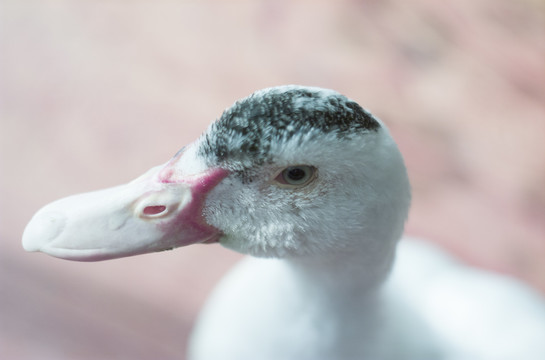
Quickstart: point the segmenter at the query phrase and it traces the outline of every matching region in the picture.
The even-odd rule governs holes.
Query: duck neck
[[[375,294],[388,275],[392,266],[395,254],[395,246],[383,246],[372,251],[367,246],[360,249],[340,250],[336,252],[330,252],[326,254],[303,257],[296,257],[287,259],[287,263],[303,288],[315,296],[339,298],[345,298],[360,297]]]

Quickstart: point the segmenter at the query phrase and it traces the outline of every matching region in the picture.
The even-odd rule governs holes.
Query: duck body
[[[260,359],[393,359],[450,360],[461,359],[507,360],[520,358],[538,360],[545,354],[545,309],[541,296],[514,279],[467,267],[434,246],[418,239],[407,238],[400,242],[396,261],[391,274],[383,285],[364,293],[357,290],[357,278],[351,278],[354,288],[324,290],[310,288],[307,281],[293,274],[298,271],[284,262],[273,259],[246,258],[227,275],[215,289],[204,308],[191,338],[189,358],[197,360],[210,359],[254,359],[259,353]],[[347,283],[342,275],[338,282]]]
[[[303,86],[285,86],[261,90],[235,103],[195,142],[183,148],[171,160],[127,184],[109,189],[69,197],[52,203],[39,210],[23,233],[23,246],[30,251],[40,251],[68,260],[93,261],[141,254],[195,244],[218,244],[249,256],[226,277],[212,295],[190,339],[190,360],[241,359],[429,360],[502,360],[515,359],[536,360],[545,358],[545,307],[541,298],[528,289],[509,280],[461,266],[442,253],[416,241],[400,241],[410,205],[410,186],[403,159],[385,125],[351,100],[334,91]]]
[[[273,259],[246,258],[217,286],[202,313],[190,341],[189,359],[255,359],[258,353],[260,359],[302,359],[306,360],[337,359],[407,359],[411,360],[442,359],[441,350],[438,341],[430,341],[433,337],[426,324],[412,313],[402,299],[397,299],[388,295],[385,287],[373,291],[358,289],[356,284],[352,287],[337,286],[316,288],[314,283],[309,283],[306,279],[307,274],[298,274],[299,270],[284,262]],[[252,289],[249,297],[247,289]],[[347,283],[345,277],[341,282]]]

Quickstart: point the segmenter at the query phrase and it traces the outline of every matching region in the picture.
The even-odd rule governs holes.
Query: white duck
[[[234,104],[197,141],[181,150],[166,164],[153,169],[127,185],[58,200],[40,210],[26,227],[22,244],[27,251],[41,251],[61,258],[86,261],[101,260],[164,250],[196,243],[219,243],[228,248],[252,256],[236,267],[216,289],[191,336],[190,359],[312,359],[419,359],[508,359],[545,360],[545,307],[540,297],[516,281],[461,266],[439,251],[415,241],[404,241],[398,246],[410,203],[410,187],[402,157],[384,124],[354,102],[333,91],[309,87],[285,86],[262,90]]]

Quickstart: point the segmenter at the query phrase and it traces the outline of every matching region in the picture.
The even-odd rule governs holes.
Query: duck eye
[[[286,168],[274,179],[281,184],[298,186],[305,185],[311,181],[314,177],[315,172],[315,168],[311,166],[302,165],[298,166],[294,166]]]

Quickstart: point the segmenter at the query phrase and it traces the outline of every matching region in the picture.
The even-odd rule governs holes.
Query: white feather
[[[248,258],[231,271],[214,292],[200,317],[191,341],[189,357],[196,360],[217,359],[278,359],[317,360],[323,359],[424,360],[474,360],[545,359],[545,309],[542,299],[530,290],[512,280],[465,267],[429,245],[409,240],[403,241],[395,254],[410,202],[410,188],[402,158],[385,125],[381,123],[382,129],[341,139],[334,134],[302,133],[288,140],[271,142],[272,163],[261,166],[251,183],[244,184],[235,176],[228,177],[209,194],[205,210],[207,221],[226,233],[221,244],[236,251],[262,258]],[[304,188],[289,191],[271,182],[271,176],[284,167],[298,164],[315,166],[319,171],[316,180]],[[397,262],[389,279],[395,257]],[[324,97],[332,92],[322,91]]]

